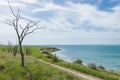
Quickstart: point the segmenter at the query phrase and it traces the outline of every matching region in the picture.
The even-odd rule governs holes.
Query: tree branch
[[[21,24],[19,25],[22,31],[23,30],[24,30]]]
[[[39,29],[43,29],[43,27],[38,28],[37,26],[36,28],[35,28],[31,31],[26,33],[26,35],[27,35],[34,32],[35,31]]]
[[[9,7],[14,17],[16,17],[16,16],[13,10],[12,9],[12,8],[9,1],[8,0]]]

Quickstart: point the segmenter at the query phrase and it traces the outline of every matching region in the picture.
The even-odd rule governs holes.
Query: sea
[[[101,65],[105,67],[108,70],[120,70],[120,45],[54,45],[54,47],[56,47],[62,50],[52,53],[55,54],[59,57],[59,58],[65,60],[63,61],[72,62],[78,59],[82,60],[84,65],[88,65],[89,63],[93,63],[97,65]]]

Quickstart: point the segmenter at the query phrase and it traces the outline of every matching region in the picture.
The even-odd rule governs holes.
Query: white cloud
[[[87,4],[77,4],[77,5],[73,3],[69,3],[69,6],[72,11],[73,9],[73,12],[77,12],[72,15],[77,15],[76,19],[77,18],[80,20],[78,22],[84,23],[85,22],[90,22],[88,24],[92,25],[93,26],[107,28],[111,27],[109,28],[113,29],[120,28],[120,23],[119,25],[120,21],[120,17],[119,19],[120,15],[118,14],[119,8],[115,9],[114,10],[113,12],[101,11],[100,11],[94,6]]]
[[[8,6],[8,3],[5,1],[0,1],[0,6]]]
[[[25,7],[25,5],[16,1],[9,1],[11,6],[13,7],[17,7],[22,8],[20,7]],[[0,6],[8,6],[8,1],[7,0],[4,0],[0,1]]]
[[[27,6],[26,5],[18,2],[10,2],[10,5],[13,7],[23,8]]]
[[[115,6],[117,7],[112,8],[113,12],[103,11],[98,10],[96,6],[91,6],[93,5],[87,4],[75,3],[68,1],[65,6],[60,6],[51,2],[49,3],[44,3],[41,8],[35,9],[31,11],[35,13],[37,12],[46,11],[51,11],[49,10],[53,11],[53,14],[55,14],[46,21],[48,21],[55,26],[56,24],[56,28],[57,28],[61,27],[65,29],[65,27],[71,28],[71,29],[77,26],[78,27],[82,27],[80,26],[84,27],[84,25],[88,25],[96,27],[100,27],[110,31],[116,29],[120,29],[120,20],[119,16],[120,18],[119,12],[120,14],[120,6]],[[72,22],[73,20],[74,24]],[[71,18],[71,23],[70,21]],[[100,1],[101,3],[101,0]]]
[[[43,11],[56,10],[64,10],[62,11],[67,10],[69,10],[67,8],[54,4],[51,2],[49,3],[47,3],[43,4],[41,8],[35,9],[31,11],[34,12],[38,12]]]
[[[22,2],[34,4],[39,2],[36,0],[21,0]]]

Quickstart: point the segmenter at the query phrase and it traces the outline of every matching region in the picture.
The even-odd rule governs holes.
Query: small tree
[[[23,48],[22,42],[23,43],[24,38],[28,35],[39,29],[43,29],[43,27],[38,27],[37,24],[41,21],[28,21],[25,26],[22,26],[20,22],[20,20],[24,19],[22,18],[20,13],[20,9],[18,9],[16,13],[14,12],[9,2],[8,1],[9,7],[13,16],[13,19],[12,20],[8,19],[6,19],[6,23],[11,26],[13,26],[15,31],[16,31],[18,41],[18,45],[21,57],[21,66],[24,67],[24,55],[22,47]],[[26,21],[25,18],[24,20]]]

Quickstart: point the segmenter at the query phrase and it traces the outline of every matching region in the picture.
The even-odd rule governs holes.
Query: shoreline
[[[74,61],[72,60],[68,57],[63,55],[61,57],[61,50],[63,49],[60,49],[56,47],[54,47],[60,50],[52,52],[51,53],[53,56],[54,54],[60,59],[66,62],[72,63],[76,60],[80,58],[76,58]],[[113,69],[106,67],[103,65],[96,63],[92,62],[88,63],[85,63],[84,60],[80,59],[81,60],[84,62],[82,64],[86,66],[88,66],[88,64],[93,63],[94,64],[103,66],[105,69],[105,70],[114,71],[120,71],[119,69]],[[63,54],[63,53],[62,52],[62,54]]]

